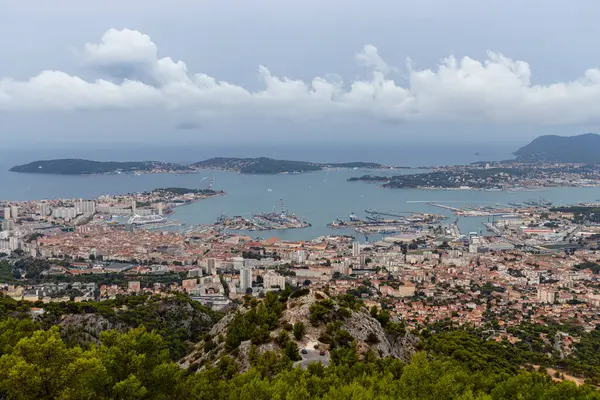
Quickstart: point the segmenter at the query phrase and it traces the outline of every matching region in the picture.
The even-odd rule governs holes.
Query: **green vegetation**
[[[45,314],[37,319],[41,327],[46,328],[61,324],[64,316],[93,316],[93,319],[74,320],[72,325],[65,325],[61,333],[67,342],[75,344],[85,344],[98,339],[101,331],[110,327],[124,330],[142,325],[160,335],[166,341],[170,356],[174,360],[181,358],[190,350],[190,345],[200,340],[203,336],[222,315],[182,295],[173,295],[167,297],[139,295],[141,296],[118,296],[117,299],[98,302],[33,303],[33,305],[44,308]],[[0,318],[7,318],[30,319],[29,311],[32,303],[18,301],[2,296],[0,300]]]
[[[293,326],[293,330],[294,338],[297,340],[301,340],[304,336],[306,331],[306,327],[304,323],[302,322],[296,322]]]
[[[258,345],[270,341],[270,332],[277,327],[279,318],[285,308],[286,304],[285,299],[280,297],[272,292],[268,292],[264,300],[259,302],[254,299],[248,302],[251,309],[244,313],[237,312],[229,325],[225,342],[227,350],[234,350],[244,341],[251,340],[252,344]]]
[[[578,224],[593,223],[600,223],[600,208],[591,206],[580,206],[577,205],[573,206],[565,206],[555,207],[550,210],[555,212],[574,213],[573,221]]]
[[[30,173],[60,174],[67,175],[78,175],[101,174],[147,172],[159,169],[163,171],[172,172],[182,172],[192,170],[187,166],[171,163],[152,161],[128,162],[112,162],[114,161],[103,162],[80,159],[57,159],[49,160],[37,161],[13,167],[9,170],[13,172]]]
[[[590,269],[595,274],[599,274],[600,272],[600,264],[599,264],[595,262],[587,261],[574,266],[575,269],[583,270],[584,269]]]
[[[28,304],[0,297],[0,398],[13,399],[222,399],[425,399],[499,400],[510,399],[535,400],[540,399],[591,400],[600,398],[600,392],[588,384],[578,386],[570,382],[554,382],[543,366],[534,372],[531,363],[564,370],[576,370],[589,376],[599,376],[600,362],[597,349],[600,344],[600,330],[585,333],[580,327],[568,324],[528,325],[508,331],[523,340],[515,345],[486,339],[480,330],[453,329],[439,325],[437,333],[423,329],[420,349],[407,364],[393,358],[379,358],[372,349],[359,355],[356,340],[344,329],[341,320],[327,321],[322,339],[331,346],[331,365],[310,364],[307,369],[293,368],[293,362],[300,359],[298,347],[285,329],[275,338],[282,351],[259,353],[256,343],[251,345],[249,355],[250,369],[243,373],[232,357],[226,356],[205,364],[201,371],[181,368],[174,360],[178,359],[170,343],[173,337],[163,326],[165,320],[186,319],[180,312],[192,307],[209,316],[210,312],[181,296],[166,299],[133,296],[100,303],[45,304],[46,315],[36,321],[30,318]],[[264,301],[246,298],[247,313],[235,316],[225,339],[262,340],[260,330],[266,329],[268,338],[285,307],[286,297],[268,293]],[[66,337],[60,322],[64,316],[97,314],[112,317],[125,311],[135,328],[122,330],[106,329],[100,332],[96,341],[78,342]],[[562,360],[549,354],[551,345],[540,339],[540,333],[551,337],[559,331],[582,336],[574,355]],[[314,315],[326,316],[342,299],[321,299]],[[208,352],[224,339],[198,333],[190,341],[203,341]],[[387,311],[374,308],[369,311],[385,328],[393,324]],[[374,334],[367,337],[368,344],[376,344],[379,338]],[[161,301],[176,301],[160,309]],[[216,316],[205,324],[212,327]],[[158,315],[153,311],[158,304]]]
[[[309,317],[310,321],[313,326],[317,326],[321,323],[337,319],[333,313],[335,304],[331,299],[325,299],[312,304],[309,309]]]
[[[0,261],[0,283],[3,283],[10,282],[14,280],[13,269],[12,265],[9,262],[5,261]]]
[[[309,294],[310,293],[310,289],[306,288],[302,288],[302,289],[297,290],[290,295],[289,298],[292,299],[301,297]]]
[[[221,169],[234,171],[247,174],[268,174],[289,173],[318,171],[327,168],[379,168],[382,166],[376,163],[356,162],[327,164],[299,161],[279,160],[263,157],[257,158],[213,158],[192,164],[193,167],[207,169]]]
[[[365,175],[361,177],[351,177],[347,181],[359,181],[382,182],[384,187],[395,188],[415,188],[424,187],[457,188],[463,186],[467,186],[475,188],[486,188],[495,187],[510,181],[516,176],[521,176],[525,174],[524,170],[517,168],[491,168],[487,169],[471,168],[461,168],[461,169],[445,171],[435,171],[426,173],[388,176],[377,176]]]
[[[24,326],[10,342],[0,358],[0,397],[11,399],[179,399],[183,398],[204,399],[306,399],[311,398],[334,399],[525,399],[599,399],[599,393],[589,386],[577,387],[570,382],[554,383],[548,375],[522,370],[516,373],[491,373],[487,370],[473,370],[469,365],[444,356],[428,357],[426,353],[419,353],[406,365],[395,359],[378,359],[369,353],[360,361],[353,346],[333,353],[331,367],[312,365],[305,370],[292,368],[287,348],[282,356],[269,352],[253,356],[251,369],[244,373],[239,373],[239,368],[230,358],[224,357],[214,366],[197,373],[190,373],[169,360],[165,342],[160,336],[143,328],[138,328],[125,333],[110,331],[103,333],[99,344],[85,349],[78,346],[71,347],[62,341],[57,329],[32,331]],[[290,345],[289,352],[297,359],[297,349]]]

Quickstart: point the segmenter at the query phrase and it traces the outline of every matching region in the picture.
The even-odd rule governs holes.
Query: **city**
[[[105,214],[131,215],[146,211],[146,215],[161,215],[171,208],[163,195],[104,196],[98,200],[63,200],[6,204],[0,249],[8,263],[27,258],[44,261],[43,269],[32,276],[26,266],[16,282],[2,287],[2,293],[17,300],[40,301],[96,301],[130,293],[179,291],[208,306],[220,310],[248,295],[263,296],[266,292],[283,290],[287,286],[329,291],[334,294],[354,293],[368,305],[389,310],[394,317],[413,329],[435,322],[448,321],[458,325],[482,326],[494,319],[501,328],[517,326],[524,321],[541,321],[548,317],[558,321],[571,321],[591,331],[600,322],[598,308],[600,301],[597,256],[600,228],[595,221],[585,218],[585,210],[600,206],[591,204],[572,209],[540,205],[512,207],[512,214],[496,218],[485,224],[494,236],[482,236],[474,231],[466,234],[438,219],[423,223],[413,232],[392,234],[374,242],[360,243],[348,236],[325,236],[306,241],[284,241],[274,237],[263,240],[219,229],[219,224],[202,226],[185,231],[156,230],[154,225],[118,224]],[[104,284],[102,276],[122,275],[122,284]],[[73,291],[73,295],[65,297],[66,282]],[[145,203],[145,208],[136,208],[139,203]],[[161,277],[158,283],[151,277]],[[64,283],[52,283],[59,278]]]
[[[285,2],[101,1],[0,2],[0,329],[0,400],[314,400],[600,400],[600,58],[594,50],[600,30],[600,3],[589,0],[574,2],[354,0]]]

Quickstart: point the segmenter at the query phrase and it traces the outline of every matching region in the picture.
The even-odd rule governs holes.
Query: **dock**
[[[463,210],[458,208],[445,205],[437,203],[432,202],[428,202],[427,204],[433,206],[445,209],[452,210],[450,211],[456,212],[463,211]]]
[[[412,212],[398,212],[394,211],[384,212],[380,212],[370,209],[368,209],[364,211],[368,214],[379,216],[386,216],[404,218],[407,216],[405,215],[399,215],[402,214],[415,214]]]

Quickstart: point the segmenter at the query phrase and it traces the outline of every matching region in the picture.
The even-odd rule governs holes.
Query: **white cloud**
[[[392,71],[396,70],[396,68],[390,67],[380,56],[376,47],[372,45],[365,45],[362,51],[356,54],[355,55],[355,59],[363,64],[367,67],[371,67],[380,72],[387,74]]]
[[[372,71],[368,79],[350,82],[347,86],[335,75],[331,78],[319,77],[306,81],[274,76],[265,66],[259,66],[259,76],[264,84],[263,90],[251,91],[240,85],[222,81],[202,73],[191,73],[184,62],[160,57],[158,47],[149,36],[137,31],[109,29],[98,44],[86,44],[80,56],[87,65],[97,69],[103,79],[90,81],[58,71],[45,71],[26,81],[0,79],[0,110],[77,110],[149,108],[180,109],[204,116],[241,113],[260,114],[277,118],[284,117],[306,118],[348,113],[369,115],[383,121],[434,120],[490,121],[503,123],[524,122],[539,124],[576,124],[600,121],[600,69],[590,69],[574,81],[544,85],[534,84],[531,68],[526,62],[514,60],[489,51],[486,61],[478,61],[469,57],[460,58],[451,57],[443,58],[435,69],[415,70],[408,66],[404,86],[389,76],[400,70],[387,64],[373,45],[367,45],[354,58]]]

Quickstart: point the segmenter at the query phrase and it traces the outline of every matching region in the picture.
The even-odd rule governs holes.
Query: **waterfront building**
[[[11,208],[9,207],[5,207],[4,210],[4,219],[6,220],[11,218]]]

